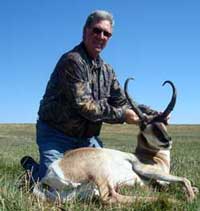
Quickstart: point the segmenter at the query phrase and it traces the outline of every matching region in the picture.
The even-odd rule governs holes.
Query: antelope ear
[[[163,114],[161,113],[157,115],[154,115],[153,117],[149,117],[153,119],[150,120],[149,118],[149,123],[157,122],[161,122],[166,125],[168,125],[168,118],[163,116]]]

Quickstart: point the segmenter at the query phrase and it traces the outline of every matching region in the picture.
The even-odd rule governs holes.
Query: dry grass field
[[[153,190],[145,190],[138,187],[124,189],[121,191],[127,195],[159,195],[159,200],[154,203],[136,203],[128,206],[122,205],[103,206],[100,202],[96,201],[92,202],[76,201],[61,205],[41,201],[37,199],[29,192],[18,190],[16,184],[19,177],[23,172],[23,171],[19,163],[21,157],[28,154],[38,160],[38,156],[37,147],[35,143],[35,124],[0,124],[0,211],[34,211],[42,210],[47,211],[52,210],[79,210],[83,211],[106,210],[128,210],[155,211],[164,210],[168,211],[172,210],[183,211],[200,211],[200,196],[198,195],[196,200],[192,203],[188,203],[185,199],[185,193],[179,185],[170,185],[166,191],[161,192]],[[173,147],[171,153],[171,172],[176,175],[184,176],[191,180],[193,184],[200,189],[200,125],[171,125],[168,128],[173,140]],[[101,137],[104,141],[105,147],[117,149],[128,152],[133,152],[136,144],[136,136],[138,131],[137,127],[130,125],[112,125],[104,124]],[[171,204],[166,200],[170,197],[176,199],[178,203]]]

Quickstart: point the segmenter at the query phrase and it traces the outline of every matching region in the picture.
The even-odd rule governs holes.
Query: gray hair
[[[114,19],[112,14],[107,11],[103,10],[97,10],[93,12],[88,16],[83,29],[83,34],[85,33],[85,29],[91,27],[92,24],[97,21],[104,20],[108,20],[113,28],[114,26]]]

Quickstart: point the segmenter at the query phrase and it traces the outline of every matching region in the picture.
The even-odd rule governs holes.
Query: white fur
[[[72,181],[71,181],[64,177],[63,171],[62,170],[59,165],[58,165],[61,159],[58,159],[50,165],[47,172],[45,177],[42,179],[41,183],[44,183],[49,185],[49,186],[58,190],[62,190],[67,188],[65,187],[74,188],[75,188],[81,185],[81,183],[75,183]]]

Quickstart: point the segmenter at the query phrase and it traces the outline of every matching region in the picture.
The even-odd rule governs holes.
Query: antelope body
[[[173,182],[181,183],[185,187],[187,194],[189,200],[193,200],[195,196],[194,190],[189,180],[185,178],[174,176],[170,174],[170,151],[172,144],[171,138],[168,135],[166,125],[165,117],[170,113],[174,106],[176,97],[175,88],[171,82],[166,83],[170,83],[173,89],[173,96],[170,103],[165,111],[159,116],[154,117],[150,120],[146,118],[131,100],[127,93],[127,79],[125,86],[125,92],[128,100],[136,113],[137,113],[141,120],[140,131],[138,135],[138,141],[135,153],[134,154],[106,148],[82,148],[70,151],[65,153],[64,157],[56,161],[50,166],[46,175],[41,182],[39,187],[35,185],[34,192],[35,194],[45,199],[48,198],[54,200],[59,197],[63,202],[75,198],[79,193],[89,195],[93,194],[97,196],[105,203],[113,203],[117,202],[122,203],[131,203],[135,201],[157,201],[157,197],[126,196],[118,193],[119,188],[125,186],[134,186],[136,183],[142,186],[154,181],[161,184],[167,184]],[[41,184],[46,184],[55,190],[50,192],[42,192],[40,188]]]

